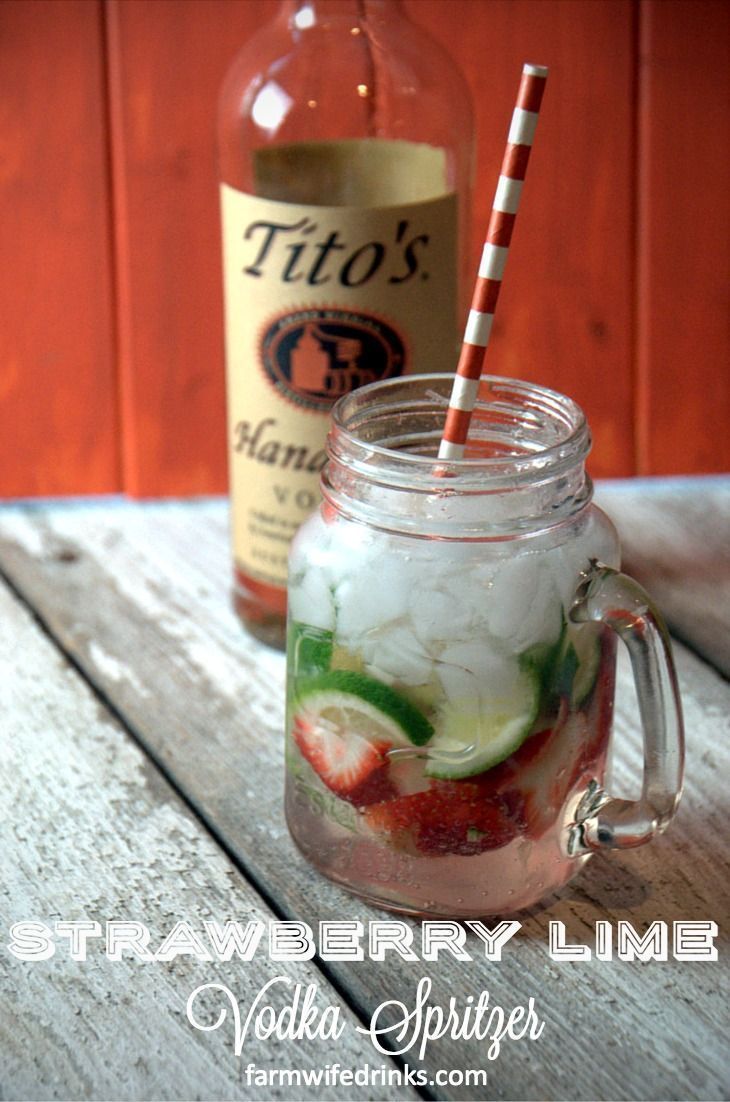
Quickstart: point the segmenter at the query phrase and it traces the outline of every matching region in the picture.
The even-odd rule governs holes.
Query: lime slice
[[[596,624],[582,624],[571,631],[571,647],[575,656],[574,660],[576,667],[572,682],[571,697],[571,706],[575,709],[580,708],[592,691],[597,679],[601,660],[600,629]]]
[[[556,680],[567,646],[567,624],[563,619],[560,634],[556,642],[550,643],[539,643],[534,645],[520,654],[518,659],[521,669],[533,673],[538,679],[544,703],[558,691]]]
[[[424,745],[433,735],[433,727],[419,709],[394,689],[375,679],[354,670],[332,670],[297,685],[296,693],[296,707],[321,724],[331,724],[333,729],[356,734],[373,741],[385,740],[401,745]]]
[[[361,655],[357,654],[340,644],[336,644],[333,649],[331,664],[332,669],[338,669],[362,671],[364,662]]]
[[[538,714],[540,702],[540,678],[534,670],[521,667],[508,697],[489,701],[474,698],[458,702],[447,702],[440,710],[436,733],[429,744],[426,771],[428,776],[445,779],[461,779],[486,771],[503,761],[516,751],[530,734]]]
[[[333,635],[331,631],[315,627],[296,621],[291,621],[288,630],[288,645],[290,658],[297,677],[302,676],[311,676],[325,671],[329,668],[333,652]]]
[[[598,674],[600,663],[600,629],[594,624],[570,625],[564,624],[560,639],[548,664],[543,667],[542,679],[543,687],[553,699],[557,697],[568,698],[572,709],[577,710],[591,693]]]
[[[432,680],[422,684],[403,686],[400,691],[407,697],[407,699],[423,712],[427,714],[431,713],[437,704],[441,693],[440,687]]]

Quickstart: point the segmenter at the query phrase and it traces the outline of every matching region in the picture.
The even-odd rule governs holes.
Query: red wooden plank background
[[[714,0],[653,0],[641,6],[639,130],[639,254],[637,422],[639,428],[638,473],[682,473],[686,471],[720,471],[730,469],[730,368],[728,353],[728,288],[730,284],[730,156],[728,110],[730,95],[730,5]]]
[[[114,356],[108,158],[101,1],[8,0],[0,5],[0,351],[0,496],[105,492],[119,488],[117,408]]]
[[[0,495],[98,492],[115,488],[142,495],[207,493],[225,488],[225,433],[217,181],[214,146],[216,97],[223,73],[239,45],[277,9],[277,0],[8,0],[0,6],[0,245],[4,261],[0,273]],[[476,264],[522,60],[549,64],[551,75],[489,355],[489,370],[536,379],[575,395],[587,411],[595,437],[594,475],[712,471],[730,468],[726,292],[728,268],[727,201],[728,9],[723,0],[405,0],[410,16],[430,29],[461,64],[474,92],[479,142],[473,245]]]
[[[215,139],[216,102],[223,73],[242,42],[277,9],[274,2],[216,0],[107,0],[117,249],[119,268],[120,389],[125,427],[123,442],[124,489],[136,495],[202,494],[226,488],[226,470],[220,240]]]
[[[478,164],[474,208],[474,245],[478,248],[486,226],[522,65],[526,60],[550,66],[550,75],[487,361],[493,373],[528,378],[571,394],[587,412],[595,443],[590,467],[594,476],[631,474],[634,470],[634,427],[631,415],[633,384],[633,327],[634,41],[633,9],[629,0],[491,0],[486,4],[457,0],[446,6],[436,0],[416,0],[408,10],[442,40],[462,66],[473,91],[478,135]]]

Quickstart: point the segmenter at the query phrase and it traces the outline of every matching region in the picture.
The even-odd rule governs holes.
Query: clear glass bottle
[[[248,43],[231,67],[222,90],[219,118],[231,490],[236,610],[253,633],[271,644],[284,644],[286,561],[290,539],[318,502],[328,411],[335,398],[364,383],[415,371],[449,370],[456,361],[459,335],[459,285],[463,286],[473,157],[473,123],[468,91],[458,70],[439,45],[408,18],[399,0],[284,0],[276,19]]]
[[[591,441],[584,416],[573,400],[534,384],[492,377],[484,380],[470,435],[470,459],[436,460],[451,384],[449,375],[392,380],[353,392],[334,407],[322,484],[324,504],[301,528],[292,546],[290,562],[286,798],[288,828],[303,853],[320,872],[376,904],[417,914],[475,917],[527,908],[567,882],[595,850],[642,845],[667,825],[676,808],[682,781],[683,743],[680,703],[666,630],[645,591],[619,571],[619,545],[614,527],[592,501],[592,487],[583,465]],[[643,789],[637,802],[614,798],[604,791],[613,706],[616,636],[626,642],[634,670],[644,738]]]

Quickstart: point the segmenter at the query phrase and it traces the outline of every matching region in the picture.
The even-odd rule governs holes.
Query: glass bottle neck
[[[568,521],[590,503],[593,488],[583,466],[591,441],[583,413],[573,400],[534,384],[495,377],[484,378],[471,426],[469,458],[455,462],[436,459],[453,375],[422,375],[395,379],[362,388],[340,400],[334,408],[327,446],[328,462],[321,479],[324,496],[339,512],[377,527],[440,539],[502,539],[546,530]]]
[[[279,14],[293,31],[305,31],[349,22],[353,34],[359,33],[367,26],[384,25],[393,19],[404,19],[405,15],[401,0],[283,0]]]
[[[403,14],[402,0],[282,0],[281,10],[291,18],[295,18],[298,26],[310,26],[329,18],[339,18],[350,17],[357,21],[366,17],[386,15],[390,13]]]

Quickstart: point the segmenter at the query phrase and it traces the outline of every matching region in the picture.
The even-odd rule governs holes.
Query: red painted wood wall
[[[3,0],[0,17],[0,497],[115,492],[138,495],[197,494],[225,489],[224,398],[217,183],[214,144],[215,99],[223,73],[241,43],[277,8],[276,0]],[[591,470],[597,476],[707,472],[730,469],[730,379],[727,324],[729,7],[721,0],[405,0],[411,16],[439,37],[463,67],[474,93],[479,144],[474,230],[475,262],[491,199],[522,61],[549,64],[551,75],[490,354],[490,369],[532,378],[572,393],[587,410],[595,441]]]

